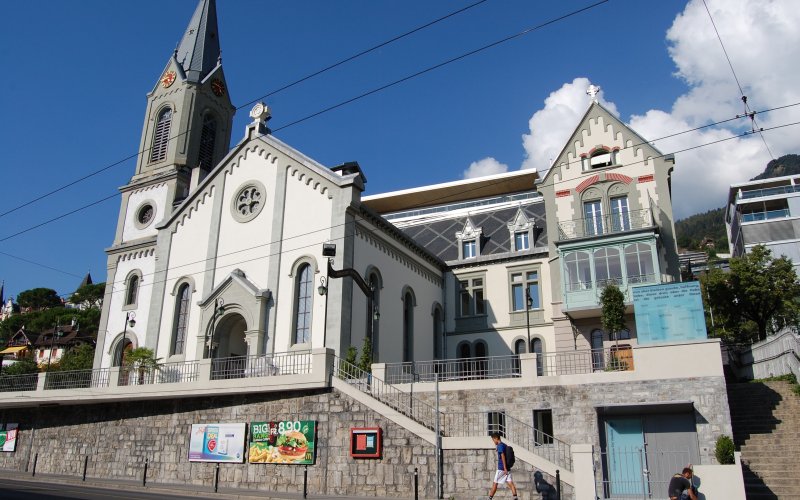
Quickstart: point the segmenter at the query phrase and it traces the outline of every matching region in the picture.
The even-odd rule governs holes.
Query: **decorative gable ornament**
[[[467,240],[478,239],[482,234],[482,228],[476,228],[474,224],[468,216],[462,231],[456,232],[456,238],[461,241]]]

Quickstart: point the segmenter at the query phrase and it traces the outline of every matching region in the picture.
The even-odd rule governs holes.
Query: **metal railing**
[[[635,447],[605,450],[595,453],[595,462],[601,465],[597,469],[598,498],[609,499],[661,498],[667,490],[670,479],[675,473],[679,473],[688,463],[692,462],[690,453],[686,450],[672,451],[664,451],[652,448]]]
[[[741,190],[738,194],[737,198],[741,200],[761,197],[785,194],[790,194],[796,192],[800,192],[800,186],[792,185],[784,186],[749,190]]]
[[[450,413],[445,415],[445,427],[447,436],[456,437],[475,437],[488,436],[496,432],[513,444],[523,448],[551,462],[568,470],[572,470],[571,450],[569,444],[543,432],[524,422],[508,415],[501,411],[487,411],[480,412]]]
[[[296,352],[278,353],[263,355],[240,356],[212,359],[211,368],[211,379],[216,380],[273,376],[307,374],[311,373],[312,358],[311,351],[298,351]]]
[[[188,361],[186,362],[180,362],[160,363],[154,368],[143,368],[129,367],[121,368],[119,374],[118,385],[122,386],[190,382],[197,380],[198,376],[198,361]]]
[[[0,375],[0,392],[29,391],[35,391],[37,388],[39,373],[35,373],[18,375]]]
[[[102,369],[66,371],[51,371],[46,374],[44,388],[46,390],[74,389],[79,388],[91,388],[108,387],[109,383],[109,368],[100,368]]]
[[[380,379],[374,377],[369,373],[350,363],[340,358],[334,358],[333,375],[377,400],[431,430],[436,430],[437,413],[436,408],[415,397],[409,392],[405,392]],[[438,412],[439,422],[444,422],[444,413]],[[440,428],[440,432],[444,432],[444,428]]]
[[[559,233],[559,240],[566,240],[579,238],[600,236],[653,227],[654,223],[650,208],[620,213],[616,213],[608,215],[599,215],[595,217],[570,220],[558,223]]]
[[[786,218],[790,216],[790,212],[788,208],[783,209],[769,210],[757,212],[742,213],[741,218],[742,223],[768,220],[780,218]]]
[[[629,348],[611,348],[586,350],[566,351],[551,353],[542,353],[537,359],[537,371],[543,376],[552,376],[586,374],[597,372],[630,371],[634,370],[633,351]]]
[[[465,358],[398,363],[386,363],[386,383],[393,384],[420,382],[434,382],[437,374],[440,381],[474,380],[521,377],[521,371],[519,357],[515,355],[475,358]]]

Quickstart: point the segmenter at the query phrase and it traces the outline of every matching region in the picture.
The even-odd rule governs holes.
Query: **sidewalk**
[[[190,495],[196,498],[221,499],[228,500],[256,500],[272,499],[277,500],[302,499],[302,493],[274,492],[220,487],[218,493],[213,493],[213,486],[205,486],[178,484],[150,483],[143,487],[140,481],[134,480],[112,479],[87,477],[85,483],[80,476],[73,476],[39,473],[34,477],[28,472],[0,469],[0,479],[12,479],[18,482],[75,485],[80,485],[87,488],[95,488],[116,489],[122,491],[137,491],[155,494],[159,493],[177,495]],[[368,498],[379,500],[396,500],[398,497],[365,497],[309,494],[306,498],[314,500],[326,500],[330,499],[345,500],[361,500]]]

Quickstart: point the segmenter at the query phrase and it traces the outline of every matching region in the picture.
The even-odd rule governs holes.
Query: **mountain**
[[[758,180],[783,176],[800,174],[800,155],[794,154],[787,154],[775,160],[770,161],[762,174],[760,174],[752,179],[750,180]]]
[[[699,250],[702,242],[707,238],[713,240],[716,251],[726,253],[728,249],[728,244],[724,221],[724,207],[691,216],[675,222],[675,227],[678,247],[692,250]],[[763,172],[750,180],[759,180],[790,175],[800,174],[800,154],[788,154],[769,162]]]

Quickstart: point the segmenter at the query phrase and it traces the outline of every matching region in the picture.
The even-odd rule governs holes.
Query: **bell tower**
[[[150,224],[150,218],[155,218],[156,223],[168,216],[172,211],[225,155],[229,148],[232,122],[235,111],[230,99],[222,65],[215,0],[199,0],[193,15],[179,42],[147,97],[147,103],[135,173],[127,185],[122,188],[123,198],[115,245],[137,237],[154,235],[157,224]],[[154,196],[148,197],[145,203],[130,196],[149,186]],[[152,229],[144,234],[137,229]]]

